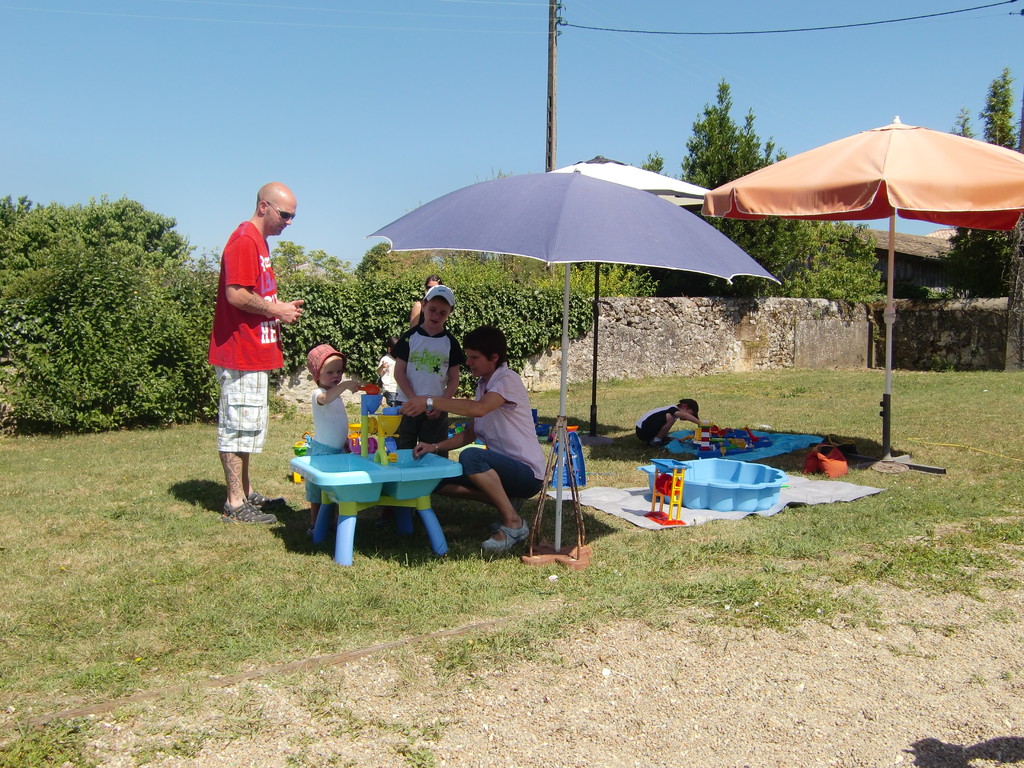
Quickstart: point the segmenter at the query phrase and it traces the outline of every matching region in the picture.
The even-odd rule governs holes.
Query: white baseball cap
[[[453,291],[448,286],[442,285],[437,285],[430,288],[425,295],[424,302],[428,302],[435,298],[442,298],[454,308],[455,304],[455,299]]]

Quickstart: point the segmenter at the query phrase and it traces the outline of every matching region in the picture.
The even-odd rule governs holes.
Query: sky
[[[268,180],[287,183],[298,197],[298,216],[281,238],[355,264],[377,240],[365,236],[436,196],[495,176],[545,171],[548,62],[548,1],[536,0],[0,0],[0,61],[6,82],[0,114],[0,195],[70,205],[126,197],[172,219],[198,253],[219,251],[233,227],[252,215],[257,189]],[[791,155],[893,120],[948,132],[965,106],[977,132],[989,84],[1005,69],[1024,77],[1024,0],[862,0],[856,4],[799,0],[699,2],[680,0],[563,0],[557,50],[557,163],[559,167],[601,155],[639,166],[654,152],[664,157],[666,174],[678,177],[693,124],[725,79],[731,88],[735,121],[753,111],[757,134]],[[862,24],[944,12],[934,18],[821,31],[770,33],[775,30]],[[936,225],[897,220],[898,231],[924,235]],[[649,31],[764,34],[658,35]],[[1023,79],[1015,81],[1015,114],[1019,114]],[[639,32],[596,31],[585,26]]]

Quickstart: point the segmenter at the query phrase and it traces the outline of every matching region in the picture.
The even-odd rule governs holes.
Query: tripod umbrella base
[[[581,547],[573,546],[566,546],[559,550],[555,550],[550,544],[542,543],[534,546],[533,554],[521,556],[521,560],[524,564],[534,566],[543,566],[552,563],[559,563],[575,570],[584,570],[589,566],[592,553],[591,547],[587,544]]]

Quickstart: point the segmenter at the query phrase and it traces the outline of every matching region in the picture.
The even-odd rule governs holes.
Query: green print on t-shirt
[[[434,373],[441,374],[444,357],[438,353],[428,350],[421,350],[410,354],[409,362],[416,370],[429,371]]]

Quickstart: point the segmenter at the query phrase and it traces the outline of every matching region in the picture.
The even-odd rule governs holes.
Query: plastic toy
[[[650,517],[665,518],[664,507],[665,497],[669,498],[669,511],[666,522],[668,524],[676,523],[686,525],[682,519],[683,495],[685,468],[681,464],[674,462],[671,468],[671,475],[667,472],[659,472],[655,475],[652,496]],[[661,463],[661,459],[656,462]]]
[[[390,456],[394,455],[397,449],[395,438],[402,418],[397,407],[392,408],[384,408],[381,415],[370,417],[371,431],[376,432],[376,459],[378,463],[385,464],[391,461]]]
[[[398,534],[407,535],[413,533],[413,514],[417,513],[426,531],[434,555],[443,556],[449,551],[446,540],[431,505],[430,494],[441,479],[461,475],[462,465],[429,453],[414,461],[411,450],[398,452],[397,461],[383,466],[373,460],[352,454],[338,454],[296,457],[291,460],[291,469],[321,488],[322,505],[313,530],[313,545],[320,545],[327,541],[335,516],[329,512],[332,504],[338,507],[334,559],[339,565],[352,566],[354,536],[358,512],[379,505],[394,507]]]
[[[700,425],[697,426],[694,432],[695,438],[694,443],[698,445],[698,450],[702,452],[709,452],[713,450],[711,444],[711,426],[710,422],[701,421]]]
[[[587,482],[585,462],[580,438],[574,428],[568,428],[567,439],[576,487],[585,486]],[[562,474],[562,487],[567,488],[571,487],[569,472],[569,461],[565,461]],[[560,449],[560,442],[554,441],[553,453],[557,454]],[[550,487],[557,487],[556,479],[552,473]]]
[[[673,460],[655,459],[652,464],[638,468],[648,474],[651,494],[656,491],[655,482],[659,470],[663,472],[674,464],[687,469],[685,488],[683,492],[683,505],[690,510],[707,509],[718,511],[739,511],[748,513],[766,510],[778,502],[781,488],[788,483],[788,477],[783,471],[763,465],[720,458],[699,459],[682,462]]]
[[[293,444],[293,451],[296,456],[302,456],[306,455],[309,445],[309,440],[312,436],[309,432],[303,434],[303,438]],[[292,472],[291,477],[293,483],[300,483],[304,481],[298,473]]]
[[[360,397],[360,413],[361,419],[360,428],[359,455],[364,458],[368,457],[371,452],[370,443],[373,442],[373,453],[377,452],[377,440],[371,437],[370,423],[369,419],[371,414],[375,413],[383,400],[383,396],[379,394],[379,388],[375,385],[369,384],[359,388],[366,393]]]
[[[740,429],[721,428],[704,421],[701,425],[696,425],[692,433],[685,433],[679,438],[682,443],[691,442],[693,451],[700,458],[726,457],[730,455],[749,452],[772,445],[772,441],[767,435],[757,436],[747,427]]]
[[[383,399],[376,385],[369,384],[359,389],[368,391],[360,397],[360,412],[361,420],[358,425],[358,437],[352,430],[357,424],[349,423],[349,448],[352,453],[357,453],[363,458],[373,456],[373,460],[380,465],[388,465],[391,461],[389,455],[397,451],[397,445],[394,439],[402,418],[397,407],[385,407],[380,414],[376,413]]]

